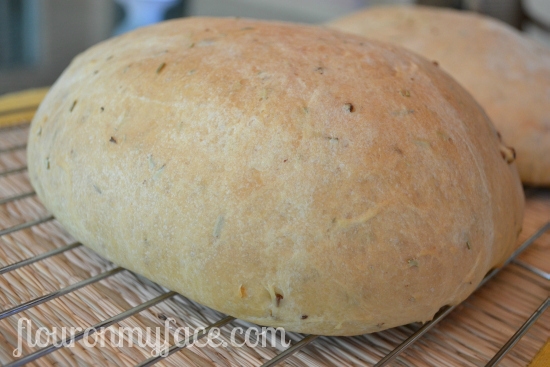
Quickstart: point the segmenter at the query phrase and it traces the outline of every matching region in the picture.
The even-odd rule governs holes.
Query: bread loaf
[[[402,46],[436,62],[469,91],[485,110],[506,141],[517,150],[517,164],[522,181],[528,185],[550,186],[550,50],[543,46],[523,36],[511,27],[499,21],[473,13],[447,9],[416,6],[395,6],[391,7],[374,7],[331,22],[330,27]]]
[[[459,303],[471,293],[489,269],[502,263],[513,249],[522,223],[523,195],[511,151],[500,140],[496,131],[473,98],[437,66],[401,48],[318,27],[238,19],[187,18],[140,29],[97,45],[75,58],[49,92],[32,122],[27,154],[30,178],[42,202],[76,239],[114,262],[214,309],[258,324],[284,327],[297,332],[333,335],[354,335],[430,319],[443,305]]]

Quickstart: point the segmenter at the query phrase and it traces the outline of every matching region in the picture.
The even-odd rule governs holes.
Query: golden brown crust
[[[517,164],[523,183],[550,187],[550,50],[525,37],[507,25],[496,20],[473,13],[446,9],[417,6],[372,7],[371,8],[334,21],[328,25],[332,28],[403,46],[429,59],[437,62],[459,82],[478,100],[506,141],[518,151]]]
[[[523,195],[515,167],[502,157],[497,133],[471,96],[430,62],[398,48],[315,27],[237,19],[189,18],[142,29],[97,45],[76,58],[53,87],[35,116],[30,133],[28,161],[31,180],[41,200],[77,239],[113,261],[215,309],[254,322],[314,334],[347,335],[371,332],[411,322],[429,320],[441,306],[463,301],[490,268],[500,264],[513,249],[522,220]]]

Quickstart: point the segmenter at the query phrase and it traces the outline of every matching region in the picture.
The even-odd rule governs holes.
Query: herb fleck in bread
[[[144,28],[97,45],[77,57],[51,89],[32,122],[29,141],[28,160],[30,178],[41,200],[74,237],[109,259],[208,306],[248,321],[314,334],[349,335],[371,332],[415,321],[428,321],[441,306],[459,303],[471,293],[489,269],[502,263],[513,249],[522,223],[523,195],[515,165],[500,152],[509,152],[479,106],[463,88],[430,62],[402,49],[330,30],[308,26],[238,19],[188,18]]]

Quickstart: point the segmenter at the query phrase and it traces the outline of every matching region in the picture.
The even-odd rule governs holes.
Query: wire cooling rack
[[[7,366],[20,366],[28,363],[39,366],[61,365],[148,366],[155,364],[169,366],[271,366],[275,365],[306,366],[385,365],[408,366],[510,366],[525,366],[550,337],[550,314],[544,311],[550,306],[550,222],[550,195],[548,191],[528,190],[526,216],[521,245],[502,268],[491,271],[473,295],[460,305],[442,309],[430,323],[407,325],[373,334],[351,337],[323,337],[293,333],[279,334],[265,346],[254,346],[254,332],[249,346],[235,330],[258,327],[211,310],[115,265],[105,260],[72,239],[38,201],[28,180],[25,153],[28,124],[0,129],[0,229],[0,263],[0,363]],[[153,347],[131,345],[133,336],[119,334],[119,345],[87,346],[83,341],[95,333],[116,333],[115,325],[153,330],[151,337],[167,340],[168,357],[152,355]],[[51,331],[65,327],[93,328],[91,332],[80,331],[64,335],[58,334],[49,341],[44,334],[31,334],[30,340],[21,337],[21,325],[40,327]],[[213,328],[219,328],[224,347],[200,346],[191,343],[202,338]],[[181,345],[176,344],[173,334],[177,327],[188,327],[195,332]],[[232,332],[238,339],[239,345],[230,344]],[[292,342],[290,347],[283,347],[286,342]]]

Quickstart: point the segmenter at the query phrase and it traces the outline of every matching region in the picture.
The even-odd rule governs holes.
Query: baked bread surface
[[[420,6],[387,6],[370,8],[336,20],[328,24],[332,28],[399,45],[437,62],[473,95],[482,106],[504,138],[517,152],[517,164],[521,179],[525,184],[550,187],[550,49],[527,38],[511,27],[497,20],[471,12]]]
[[[29,176],[40,199],[73,236],[108,259],[214,309],[261,325],[280,326],[299,332],[330,335],[350,335],[372,332],[411,322],[429,320],[443,306],[457,304],[468,296],[490,268],[500,265],[514,248],[523,216],[523,194],[512,156],[480,107],[465,90],[432,63],[403,49],[323,28],[239,19],[189,18],[147,27],[98,44],[75,58],[47,95],[32,123],[28,149]]]

